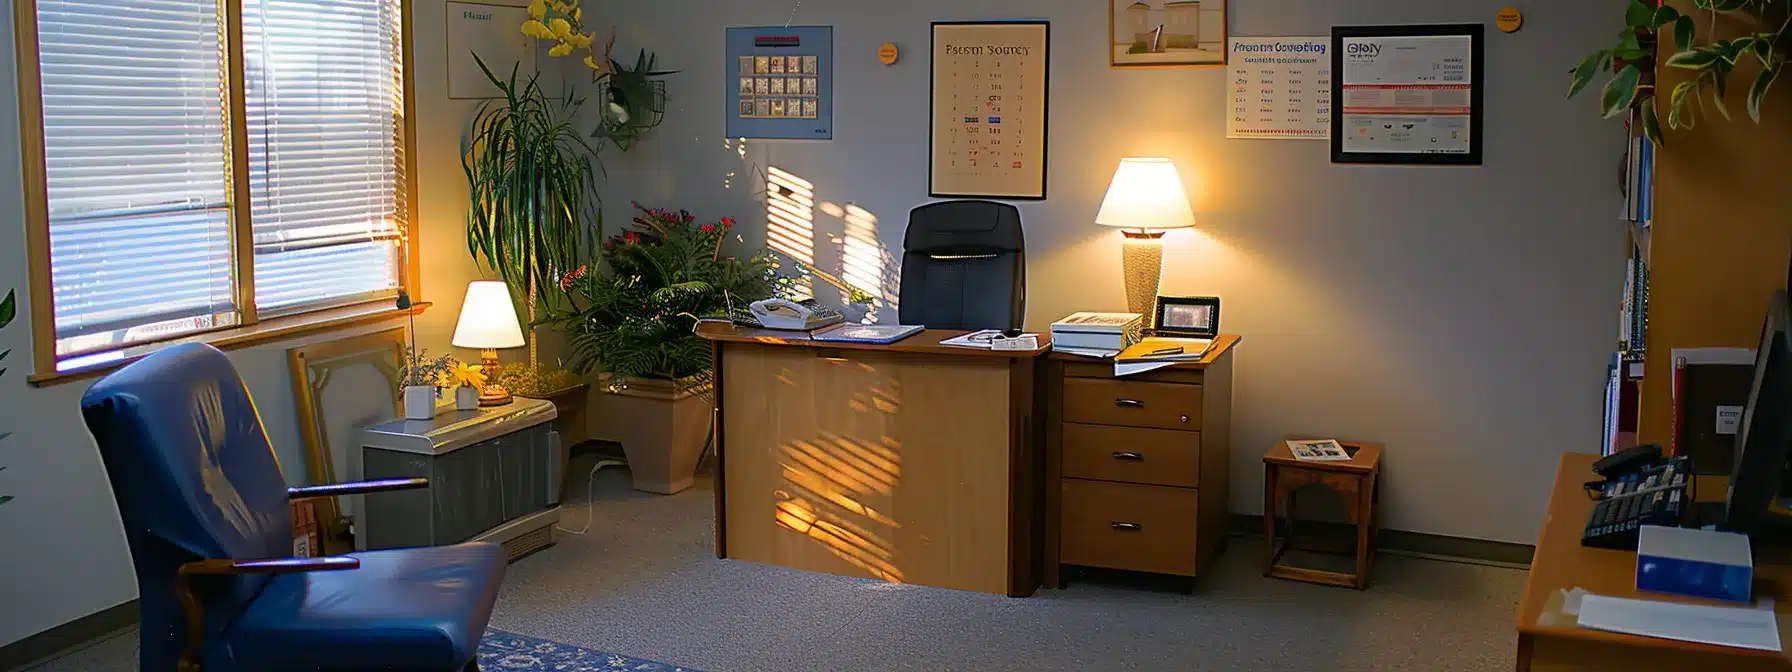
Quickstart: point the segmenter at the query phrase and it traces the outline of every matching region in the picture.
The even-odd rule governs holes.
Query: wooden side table
[[[1377,488],[1383,445],[1374,443],[1339,441],[1353,455],[1350,461],[1303,461],[1295,459],[1285,443],[1279,442],[1264,455],[1265,473],[1264,529],[1266,541],[1264,576],[1361,589],[1366,587],[1373,560],[1378,527],[1376,516]],[[1294,491],[1307,485],[1319,485],[1339,493],[1346,500],[1350,519],[1357,529],[1355,549],[1355,572],[1351,574],[1290,566],[1278,563],[1283,554],[1293,546]],[[1278,510],[1285,501],[1289,528],[1289,536],[1278,546],[1275,533]]]

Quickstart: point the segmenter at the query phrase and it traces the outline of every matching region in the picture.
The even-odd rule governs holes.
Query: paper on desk
[[[1761,599],[1755,607],[1723,607],[1640,599],[1620,598],[1587,594],[1581,600],[1578,623],[1582,627],[1645,636],[1777,652],[1782,650],[1772,599]]]
[[[1184,362],[1176,361],[1123,363],[1116,361],[1115,366],[1115,376],[1120,377],[1138,374],[1173,366]]]

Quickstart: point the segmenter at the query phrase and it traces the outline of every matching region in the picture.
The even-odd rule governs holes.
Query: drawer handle
[[[1143,408],[1144,404],[1142,401],[1130,399],[1115,399],[1115,404],[1117,407],[1130,408]]]
[[[1116,531],[1142,531],[1142,525],[1136,523],[1126,522],[1113,522],[1111,525],[1112,529]]]
[[[1128,461],[1142,461],[1145,459],[1142,454],[1134,452],[1114,452],[1112,455],[1113,459]]]

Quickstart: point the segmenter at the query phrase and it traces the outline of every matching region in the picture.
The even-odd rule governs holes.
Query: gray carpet
[[[1178,593],[1178,583],[1111,573],[1025,599],[883,584],[713,558],[711,492],[706,484],[672,498],[633,493],[623,469],[605,469],[597,475],[595,519],[584,536],[562,535],[560,544],[512,565],[491,626],[516,633],[714,672],[885,670],[1353,670],[1493,671],[1513,669],[1515,607],[1525,577],[1521,571],[1383,555],[1369,590],[1362,592],[1261,578],[1259,539],[1236,539],[1191,596]],[[129,631],[34,668],[32,672],[108,672],[134,670],[136,637]],[[576,529],[585,524],[586,477],[591,458],[575,460],[564,526]]]

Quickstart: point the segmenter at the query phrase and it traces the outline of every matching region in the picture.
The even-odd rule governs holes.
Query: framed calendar
[[[936,197],[980,197],[1019,200],[1045,200],[1046,191],[1050,23],[1045,21],[1011,21],[1003,22],[937,22],[932,25],[930,196]]]
[[[831,26],[771,27],[730,27],[725,34],[726,105],[725,130],[727,138],[831,140],[833,124],[833,32]]]

